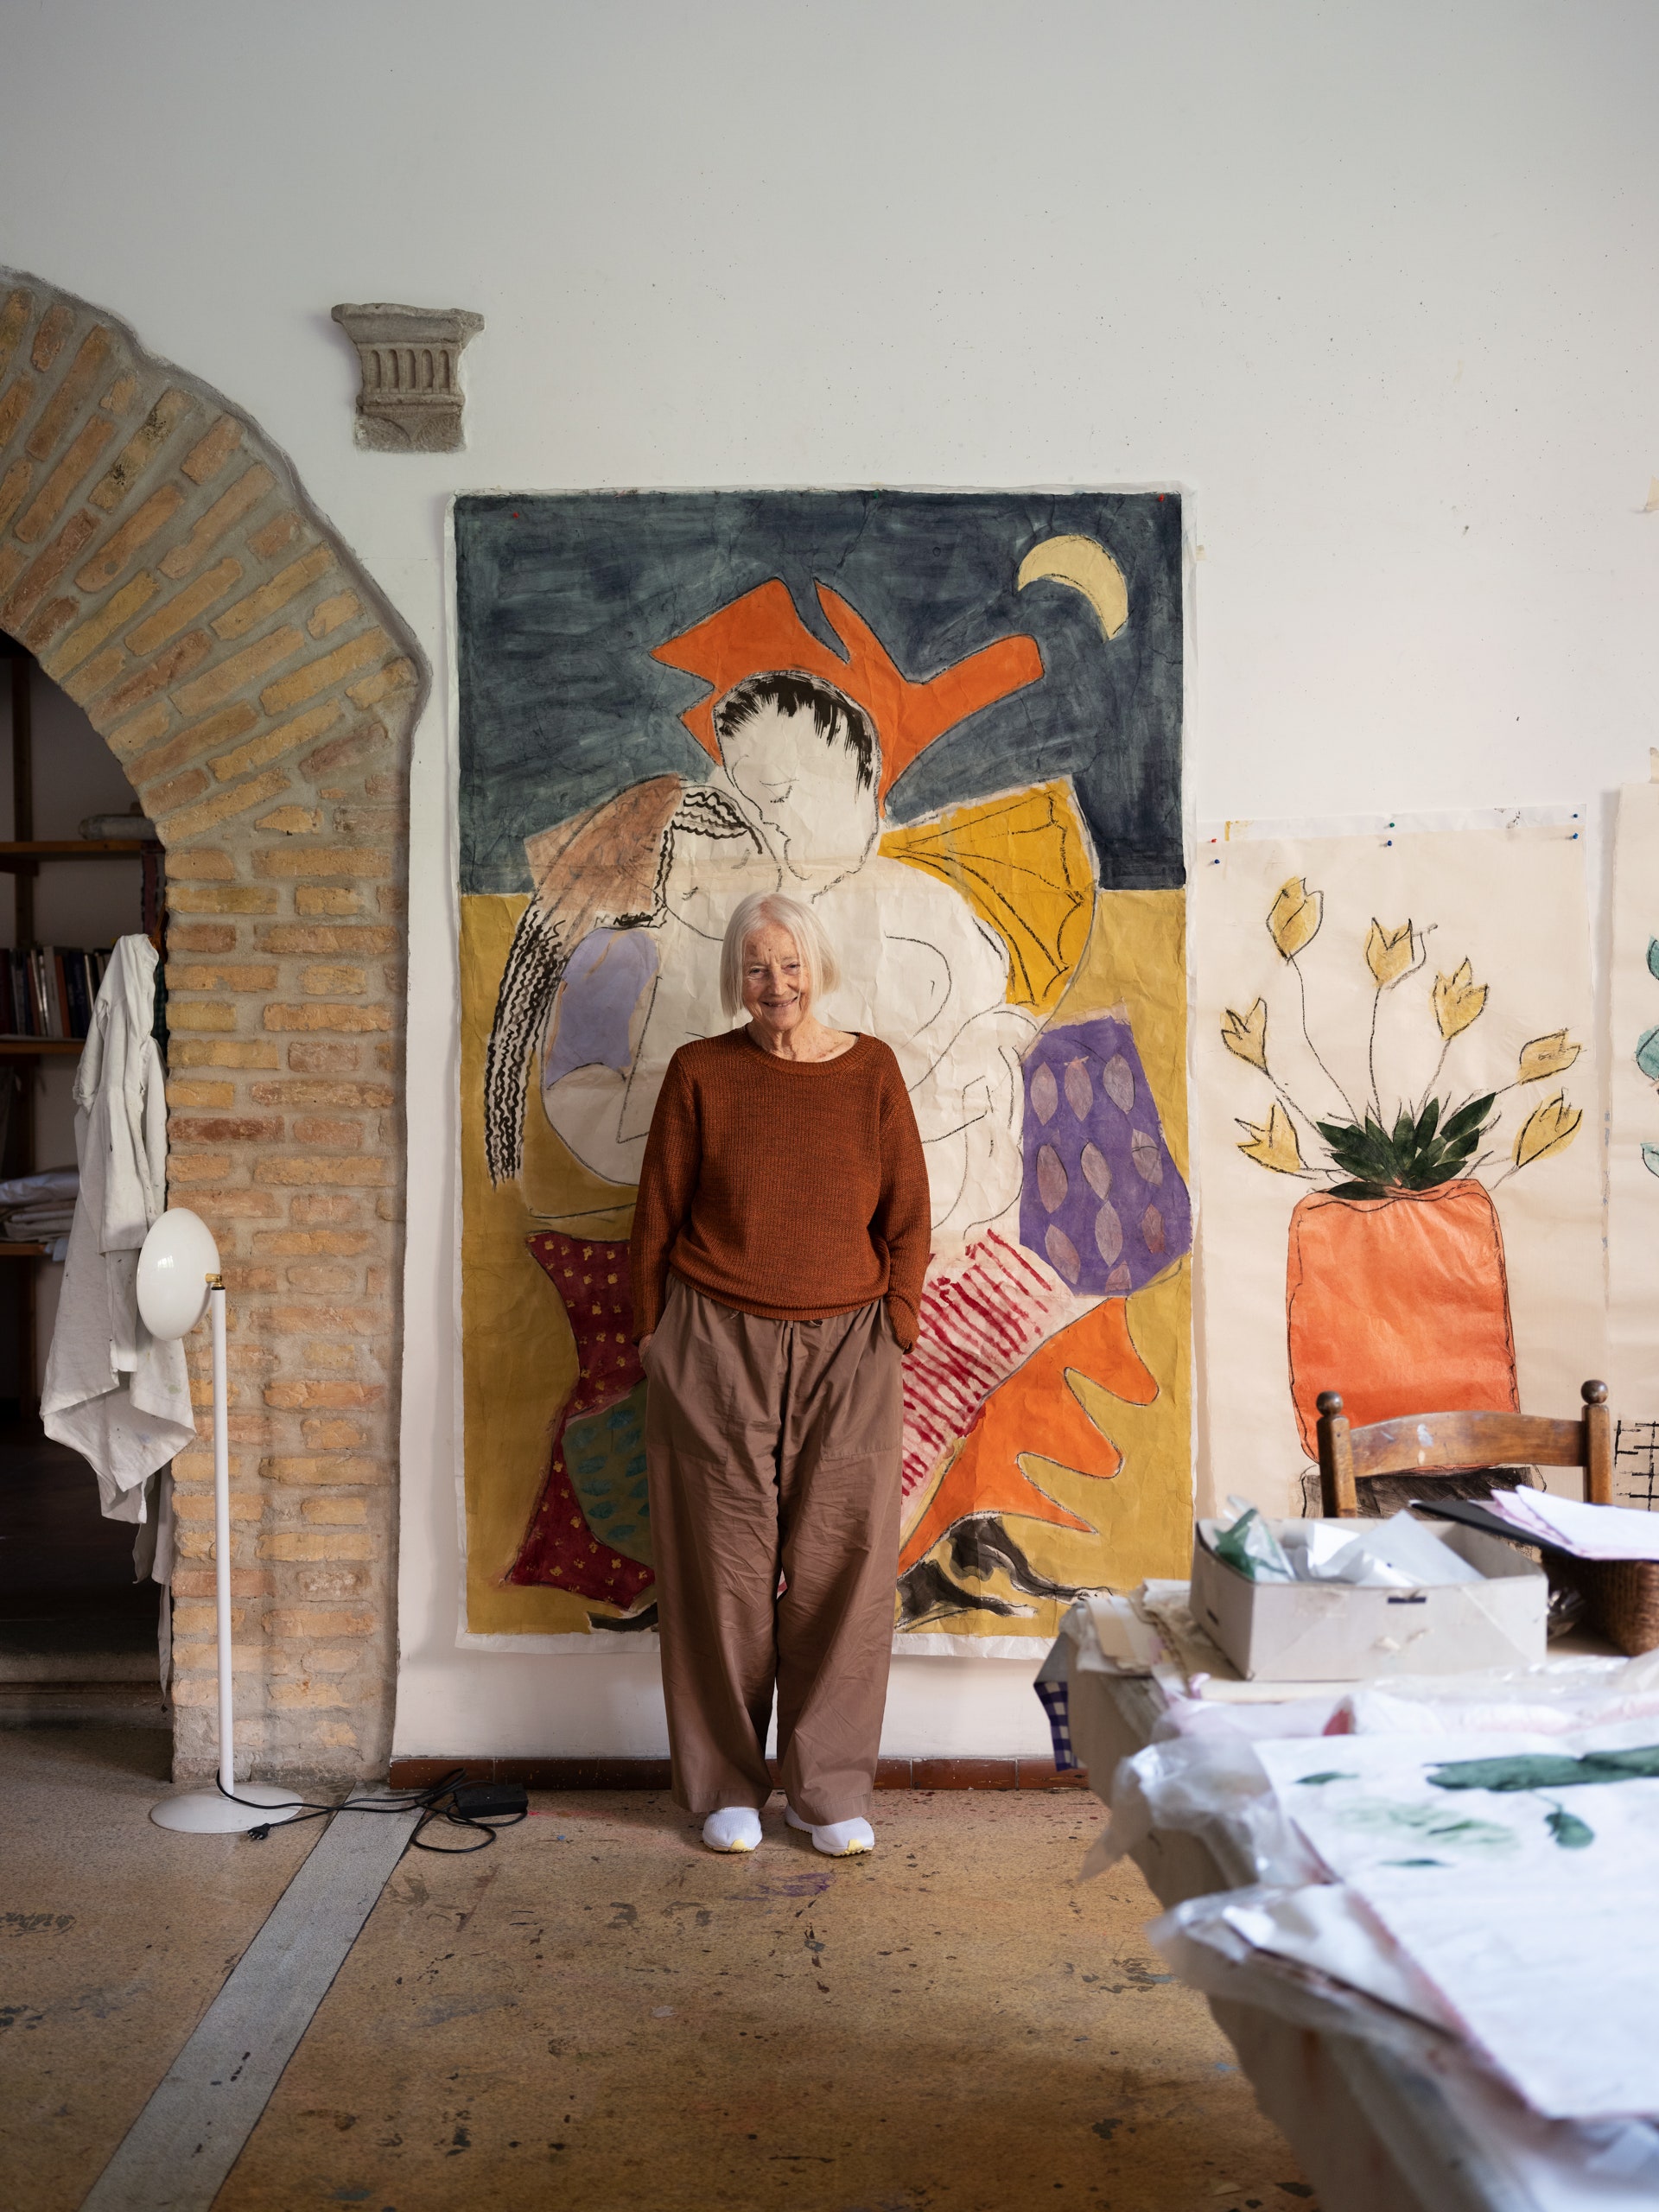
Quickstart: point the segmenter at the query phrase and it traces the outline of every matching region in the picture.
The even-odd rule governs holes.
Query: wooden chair
[[[1353,1429],[1344,1413],[1342,1397],[1332,1391],[1319,1395],[1317,1433],[1322,1511],[1325,1517],[1357,1517],[1359,1512],[1357,1481],[1385,1475],[1446,1475],[1477,1468],[1530,1465],[1582,1468],[1586,1502],[1612,1503],[1612,1433],[1606,1383],[1589,1380],[1582,1385],[1583,1416],[1575,1421],[1494,1411],[1410,1414]]]

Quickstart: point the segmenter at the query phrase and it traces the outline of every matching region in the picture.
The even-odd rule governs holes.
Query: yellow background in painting
[[[539,1228],[613,1238],[628,1235],[633,1194],[593,1176],[564,1148],[532,1095],[524,1120],[524,1166],[521,1180],[493,1187],[485,1166],[482,1134],[484,1064],[495,1003],[511,939],[528,899],[522,894],[474,894],[461,900],[461,1318],[467,1557],[466,1619],[472,1633],[585,1633],[589,1611],[613,1611],[556,1589],[503,1585],[525,1532],[547,1469],[552,1423],[576,1380],[575,1345],[558,1294],[524,1241]]]
[[[1129,1335],[1159,1384],[1158,1398],[1144,1408],[1084,1388],[1076,1392],[1088,1414],[1125,1455],[1120,1473],[1105,1482],[1023,1453],[1021,1469],[1041,1490],[1091,1524],[1095,1535],[1009,1516],[1007,1530],[1043,1577],[1063,1584],[1134,1588],[1147,1576],[1182,1578],[1190,1569],[1192,1539],[1192,1262],[1189,1255],[1128,1300]],[[1125,1010],[1174,1164],[1191,1189],[1186,1095],[1185,893],[1170,891],[1101,891],[1086,950],[1048,1026],[1084,1021],[1121,1007]],[[938,1617],[921,1624],[919,1632],[1052,1637],[1063,1606],[1020,1594],[1001,1570],[967,1586],[1035,1610],[1025,1619],[967,1612]],[[948,1535],[929,1554],[950,1572]]]
[[[1005,1515],[1006,1531],[1043,1578],[1064,1585],[1134,1589],[1147,1576],[1184,1579],[1190,1568],[1192,1544],[1188,1343],[1191,1311],[1191,1261],[1185,1257],[1127,1302],[1131,1338],[1159,1381],[1160,1395],[1149,1406],[1134,1406],[1078,1379],[1071,1386],[1085,1409],[1123,1453],[1123,1465],[1116,1478],[1102,1480],[1032,1452],[1020,1454],[1020,1471],[1043,1492],[1089,1523],[1093,1534]],[[1022,1595],[1001,1568],[982,1578],[963,1574],[950,1566],[948,1537],[932,1553],[953,1580],[972,1591],[1033,1608],[1028,1618],[998,1618],[974,1611],[940,1615],[918,1624],[918,1633],[1014,1634],[1052,1640],[1065,1602]]]
[[[461,899],[462,1280],[467,1627],[474,1633],[583,1633],[594,1605],[555,1590],[502,1585],[527,1526],[547,1467],[551,1426],[576,1376],[574,1342],[556,1291],[525,1247],[524,1237],[541,1227],[611,1238],[627,1235],[633,1195],[591,1175],[561,1144],[532,1094],[526,1116],[523,1183],[491,1186],[482,1145],[483,1070],[489,1030],[511,938],[527,900],[521,895],[474,894]],[[1030,1458],[1025,1470],[1040,1487],[1096,1527],[1094,1537],[1019,1518],[1008,1530],[1041,1573],[1058,1582],[1132,1587],[1146,1576],[1184,1574],[1191,1547],[1191,1262],[1185,1260],[1128,1302],[1131,1336],[1160,1383],[1158,1399],[1144,1408],[1079,1389],[1080,1399],[1125,1455],[1121,1474],[1106,1483]],[[1180,891],[1099,893],[1082,958],[1055,935],[1077,965],[1049,1022],[1080,1021],[1124,1007],[1177,1167],[1186,1179],[1185,899]],[[1014,1593],[1000,1571],[982,1586],[1035,1611],[1021,1618],[967,1612],[931,1620],[925,1631],[1052,1638],[1059,1607]]]

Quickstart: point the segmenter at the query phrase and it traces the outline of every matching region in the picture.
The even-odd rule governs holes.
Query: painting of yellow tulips
[[[1516,1363],[1503,1235],[1495,1197],[1511,1178],[1540,1166],[1573,1145],[1584,1117],[1566,1082],[1582,1049],[1563,1027],[1528,1037],[1505,1083],[1465,1070],[1492,988],[1477,969],[1478,947],[1440,949],[1440,930],[1411,917],[1373,915],[1339,947],[1326,938],[1325,893],[1300,874],[1281,883],[1264,915],[1279,986],[1220,1014],[1220,1043],[1250,1071],[1255,1103],[1238,1119],[1237,1152],[1262,1171],[1306,1185],[1290,1216],[1287,1292],[1291,1391],[1302,1448],[1313,1456],[1318,1393],[1336,1386],[1357,1423],[1403,1411],[1402,1389],[1419,1410],[1517,1408]],[[1335,972],[1348,1014],[1341,1053],[1323,1039],[1310,1001],[1309,953],[1319,944],[1325,991]],[[1366,1001],[1363,1055],[1355,1050],[1354,994]]]

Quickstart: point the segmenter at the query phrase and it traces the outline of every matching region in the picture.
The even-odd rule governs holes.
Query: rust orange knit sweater
[[[907,1350],[913,1342],[930,1244],[929,1187],[922,1146],[900,1070],[890,1047],[865,1033],[846,1052],[827,1061],[797,1063],[769,1055],[740,1029],[682,1046],[671,1058],[649,1130],[630,1246],[636,1336],[652,1332],[661,1316],[669,1267],[716,1300],[760,1317],[791,1320],[829,1318],[885,1298],[898,1341]]]

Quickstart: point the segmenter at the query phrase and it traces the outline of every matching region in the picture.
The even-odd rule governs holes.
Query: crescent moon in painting
[[[1020,590],[1036,581],[1046,579],[1067,585],[1079,592],[1093,607],[1105,639],[1111,640],[1128,622],[1128,610],[1126,581],[1116,560],[1097,541],[1082,535],[1060,535],[1040,542],[1026,556],[1018,570],[1016,586]]]

